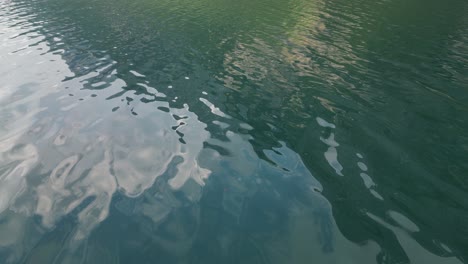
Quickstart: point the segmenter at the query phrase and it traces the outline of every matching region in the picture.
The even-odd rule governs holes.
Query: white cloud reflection
[[[134,103],[131,107],[120,101],[122,97],[106,100],[111,94],[122,90],[126,83],[120,79],[113,79],[102,85],[109,85],[108,89],[102,90],[98,97],[79,100],[89,94],[79,90],[97,73],[93,72],[63,82],[63,76],[74,76],[61,56],[43,52],[49,48],[45,42],[39,42],[35,49],[30,48],[28,53],[22,54],[14,53],[18,44],[10,45],[10,37],[19,34],[18,29],[0,23],[0,31],[7,32],[0,38],[0,56],[5,63],[0,64],[0,72],[11,72],[3,80],[5,89],[0,90],[0,220],[5,222],[2,227],[11,226],[11,230],[26,229],[27,221],[16,221],[11,219],[40,216],[41,224],[47,230],[55,227],[65,216],[72,215],[78,221],[70,241],[80,241],[88,237],[91,231],[108,216],[112,198],[117,191],[129,197],[137,197],[154,184],[155,180],[165,172],[170,162],[176,158],[182,160],[177,166],[177,172],[168,182],[173,189],[181,189],[189,179],[202,186],[211,172],[198,164],[198,156],[203,147],[203,143],[209,136],[205,126],[186,104],[182,109],[174,109],[169,112],[161,111],[157,107],[168,107],[167,103],[158,101],[151,104]],[[27,239],[20,233],[14,236],[8,235],[6,228],[0,228],[0,245],[5,246],[19,244],[21,239]],[[24,37],[14,40],[27,46],[33,42],[26,33]],[[147,91],[155,91],[153,96],[166,96],[146,84]],[[115,62],[110,62],[96,71],[102,72]],[[111,112],[115,106],[121,106],[121,111]],[[17,67],[21,67],[22,77],[17,76]],[[46,61],[39,66],[30,61]],[[27,83],[23,80],[37,80],[37,83]],[[184,117],[178,120],[173,115]],[[129,92],[128,96],[137,96]]]

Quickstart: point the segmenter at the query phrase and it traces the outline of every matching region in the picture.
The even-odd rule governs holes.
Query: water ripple
[[[466,260],[466,200],[465,157],[468,152],[466,92],[468,60],[466,18],[467,5],[458,0],[450,4],[418,1],[292,1],[162,0],[154,1],[66,0],[0,1],[0,258],[9,263],[155,262],[240,263],[307,263],[313,260],[322,263],[460,263]]]

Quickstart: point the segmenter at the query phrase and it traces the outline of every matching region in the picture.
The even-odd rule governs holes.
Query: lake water
[[[407,263],[426,264],[466,263],[468,257],[468,1],[464,0],[109,0],[0,0],[0,263],[50,264],[73,263],[179,263],[222,264],[226,263],[329,264]]]

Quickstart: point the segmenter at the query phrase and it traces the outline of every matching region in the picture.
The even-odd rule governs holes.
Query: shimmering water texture
[[[213,0],[0,0],[0,263],[50,264],[87,263],[217,263],[326,263],[332,264],[403,263],[429,264],[466,263],[468,255],[468,39],[468,2],[464,0],[251,0],[247,1]]]

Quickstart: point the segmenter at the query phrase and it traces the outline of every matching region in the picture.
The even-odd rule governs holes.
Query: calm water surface
[[[468,258],[468,2],[464,0],[127,0],[0,0],[0,263],[54,264],[63,263],[244,263],[323,263],[327,264],[408,263],[427,264],[466,263]]]

